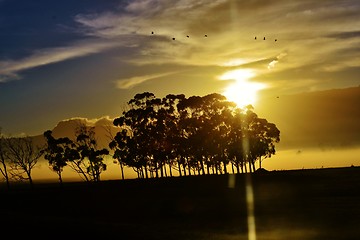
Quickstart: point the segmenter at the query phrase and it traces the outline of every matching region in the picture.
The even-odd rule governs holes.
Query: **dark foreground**
[[[248,236],[248,206],[246,195],[246,186],[254,192],[254,208],[256,227],[256,239],[293,240],[322,239],[360,239],[360,167],[289,171],[279,171],[263,173],[215,176],[200,176],[142,180],[108,181],[93,185],[82,183],[67,183],[61,188],[56,184],[38,184],[31,190],[20,186],[14,187],[10,192],[0,187],[0,238],[19,239],[23,237],[35,239],[142,239],[146,240],[161,239],[181,239],[232,240],[255,239]],[[235,179],[235,185],[228,185],[231,181]],[[251,198],[247,199],[251,205]]]

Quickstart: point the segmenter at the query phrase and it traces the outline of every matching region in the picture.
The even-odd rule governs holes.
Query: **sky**
[[[276,124],[281,133],[277,154],[272,160],[266,160],[266,167],[276,169],[311,167],[360,165],[360,112],[357,108],[360,103],[360,2],[356,0],[272,0],[205,0],[201,1],[183,0],[98,0],[56,1],[0,0],[0,126],[4,135],[38,135],[71,119],[80,118],[96,124],[97,120],[112,119],[119,116],[134,95],[145,91],[152,92],[158,97],[163,97],[169,93],[202,96],[215,92],[223,94],[240,104],[251,103],[258,115]]]

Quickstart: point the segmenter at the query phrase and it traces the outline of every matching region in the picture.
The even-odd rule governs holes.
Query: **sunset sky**
[[[61,121],[78,117],[93,120],[105,117],[111,120],[121,114],[126,102],[136,94],[146,91],[153,92],[158,98],[170,93],[201,96],[216,92],[237,100],[240,95],[246,97],[258,115],[276,124],[282,134],[277,153],[273,160],[266,160],[266,167],[273,169],[360,165],[360,46],[360,2],[356,0],[292,0],[205,0],[201,1],[183,0],[106,0],[49,1],[45,0],[0,0],[0,126],[4,135],[40,135],[46,130],[54,128]]]

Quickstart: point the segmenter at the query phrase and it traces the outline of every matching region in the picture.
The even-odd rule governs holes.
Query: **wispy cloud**
[[[137,76],[125,79],[117,80],[116,83],[117,88],[122,89],[129,89],[134,87],[142,83],[147,81],[152,80],[166,76],[173,74],[175,73],[173,72],[168,72],[166,73],[154,74],[139,76]]]
[[[21,71],[50,64],[59,62],[70,59],[100,52],[115,47],[113,42],[104,42],[80,42],[76,43],[71,46],[54,48],[45,49],[41,49],[36,51],[31,55],[27,57],[17,60],[0,61],[0,81],[4,82],[8,80],[18,79],[22,77],[17,74]]]

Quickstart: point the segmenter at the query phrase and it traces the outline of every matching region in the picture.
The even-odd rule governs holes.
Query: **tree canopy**
[[[220,173],[228,173],[230,166],[233,172],[252,172],[256,170],[255,163],[259,161],[259,168],[263,159],[271,157],[275,152],[275,143],[280,142],[280,132],[274,123],[269,123],[266,119],[260,118],[253,111],[251,106],[241,109],[237,107],[235,103],[228,101],[223,95],[215,93],[204,96],[192,96],[187,98],[182,94],[176,95],[170,94],[163,98],[157,98],[153,93],[146,92],[136,95],[128,103],[129,109],[123,112],[121,116],[114,119],[113,124],[121,129],[108,146],[114,151],[113,158],[117,159],[120,163],[133,168],[140,178],[145,177],[172,176],[172,170],[175,169],[182,175]]]

